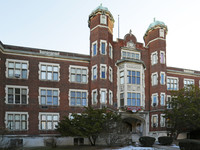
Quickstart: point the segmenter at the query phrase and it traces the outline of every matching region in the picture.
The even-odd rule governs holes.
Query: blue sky
[[[143,36],[150,23],[152,23],[154,17],[158,20],[163,21],[168,26],[167,45],[167,65],[169,66],[200,70],[200,62],[199,55],[200,51],[199,44],[199,39],[200,32],[199,28],[200,24],[200,0],[119,0],[14,0],[0,0],[0,41],[5,44],[22,46],[70,52],[73,52],[85,54],[89,54],[89,32],[88,23],[87,23],[89,14],[98,6],[102,3],[106,7],[107,7],[113,15],[115,20],[114,31],[114,40],[116,40],[118,27],[118,15],[120,15],[120,38],[124,38],[124,36],[131,29],[133,34],[136,36],[138,42],[143,42]]]

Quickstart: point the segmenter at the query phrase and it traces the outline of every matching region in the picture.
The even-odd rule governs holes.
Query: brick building
[[[137,138],[142,135],[157,136],[166,135],[166,126],[163,111],[171,108],[166,104],[170,99],[170,91],[180,89],[189,84],[194,84],[199,86],[200,76],[200,72],[181,68],[170,67],[166,66],[166,43],[167,27],[162,21],[155,21],[149,25],[144,35],[144,43],[139,43],[131,31],[124,36],[124,39],[118,39],[113,42],[113,33],[114,19],[111,13],[107,8],[100,5],[89,16],[88,25],[90,29],[90,55],[86,55],[25,47],[20,46],[6,45],[0,42],[0,125],[9,129],[10,131],[8,138],[22,138],[28,146],[37,145],[43,145],[42,139],[58,134],[54,130],[57,123],[65,116],[70,116],[71,113],[81,113],[84,106],[92,106],[96,108],[106,107],[112,110],[119,111],[133,136]],[[65,138],[68,144],[73,144],[73,138]]]

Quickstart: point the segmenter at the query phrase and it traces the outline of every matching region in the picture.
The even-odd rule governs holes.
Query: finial
[[[155,16],[153,21],[155,22],[156,20]]]
[[[131,35],[132,34],[132,30],[130,28],[129,34]]]

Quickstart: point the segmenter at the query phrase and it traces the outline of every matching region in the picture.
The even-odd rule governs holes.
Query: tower
[[[163,116],[164,115],[162,111],[164,111],[165,107],[166,97],[167,92],[166,89],[166,42],[167,26],[163,23],[165,22],[157,21],[154,18],[154,22],[150,24],[144,36],[145,46],[148,48],[149,52],[149,57],[150,61],[149,68],[149,76],[150,74],[149,80],[151,83],[149,88],[150,90],[150,119],[150,131],[162,130],[162,125],[160,124],[159,123]]]
[[[114,68],[113,59],[113,30],[114,20],[112,15],[108,9],[108,8],[102,6],[102,4],[99,6],[94,10],[92,12],[89,16],[88,25],[90,29],[90,54],[91,62],[90,60],[91,72],[91,97],[92,101],[91,104],[98,107],[105,107],[108,105],[113,105],[113,66]]]

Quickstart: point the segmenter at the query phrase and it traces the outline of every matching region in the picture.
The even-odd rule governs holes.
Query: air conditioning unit
[[[153,127],[155,128],[156,127],[156,123],[153,123]]]
[[[20,78],[20,74],[15,74],[16,79],[17,78]]]
[[[156,103],[153,103],[154,108],[156,105]]]

